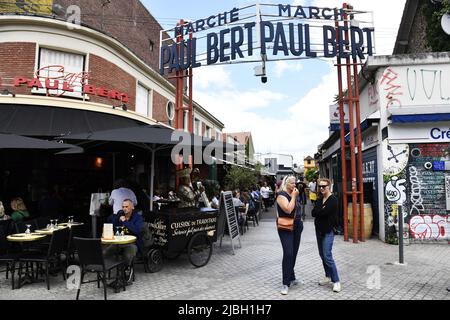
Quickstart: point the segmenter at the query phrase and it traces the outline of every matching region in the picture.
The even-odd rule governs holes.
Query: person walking
[[[309,198],[311,202],[312,205],[314,206],[317,200],[317,185],[315,180],[311,180],[308,185],[309,193]]]
[[[113,208],[113,214],[116,215],[122,208],[123,201],[127,199],[131,200],[135,207],[138,203],[135,193],[130,189],[127,181],[123,179],[119,179],[114,182],[113,190],[109,198],[109,203]]]
[[[299,195],[298,199],[301,211],[301,216],[303,221],[305,221],[306,217],[306,206],[307,202],[306,191],[306,184],[300,181],[298,181],[297,184],[297,188],[299,191]]]
[[[271,190],[269,186],[268,188],[267,182],[264,182],[262,188],[261,186],[260,192],[262,199],[263,202],[262,203],[264,206],[264,210],[267,211],[268,211],[269,201],[270,190]]]
[[[336,224],[337,218],[338,202],[336,197],[331,192],[331,181],[328,179],[319,179],[318,184],[320,195],[312,211],[312,215],[315,219],[314,221],[319,254],[322,261],[325,273],[325,278],[319,282],[319,285],[324,286],[333,283],[333,292],[341,292],[341,286],[335,261],[333,260],[332,249],[334,238],[334,228]]]
[[[295,185],[296,185],[296,180],[294,176],[286,176],[280,186],[279,195],[276,200],[278,217],[294,217],[294,228],[292,231],[278,230],[279,235],[283,250],[282,271],[282,287],[280,293],[287,296],[289,287],[299,284],[296,278],[294,269],[301,239],[301,234],[303,230],[303,224],[297,199],[299,192]]]

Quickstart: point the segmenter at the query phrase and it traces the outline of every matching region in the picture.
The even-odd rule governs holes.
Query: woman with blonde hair
[[[14,222],[21,222],[25,219],[30,217],[30,215],[28,211],[22,198],[18,197],[11,200],[11,207],[13,211],[11,218]]]
[[[316,235],[319,252],[320,257],[322,261],[325,273],[325,278],[319,282],[319,285],[324,286],[332,283],[334,292],[341,292],[341,286],[337,269],[332,253],[332,248],[334,240],[334,227],[336,226],[337,218],[338,203],[337,198],[331,193],[331,180],[322,178],[318,180],[318,186],[320,195],[311,214],[315,219],[315,225]]]
[[[303,230],[303,223],[301,219],[301,215],[299,203],[297,199],[299,195],[299,191],[296,187],[296,178],[293,176],[288,176],[284,178],[280,187],[278,196],[276,200],[276,205],[278,217],[289,217],[294,218],[294,227],[292,231],[280,230],[279,228],[278,231],[283,250],[282,271],[282,283],[281,294],[287,295],[290,287],[298,284],[294,270],[301,239],[301,234]]]

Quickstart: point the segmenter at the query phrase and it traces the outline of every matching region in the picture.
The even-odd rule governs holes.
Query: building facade
[[[0,132],[63,140],[65,135],[111,129],[147,125],[155,125],[174,128],[175,122],[174,116],[175,90],[173,83],[158,73],[159,39],[161,27],[139,1],[94,2],[90,1],[56,1],[43,1],[38,8],[33,1],[26,1],[20,6],[15,2],[5,1],[0,8]],[[42,192],[28,192],[30,188],[47,189],[52,185],[77,181],[78,189],[72,189],[74,194],[80,190],[90,192],[110,189],[114,178],[124,176],[148,186],[149,156],[139,148],[116,146],[118,151],[99,147],[95,151],[69,157],[48,157],[42,154],[29,153],[22,161],[17,161],[18,156],[3,153],[0,162],[4,184],[1,189],[3,198],[18,196],[30,197],[30,201],[37,202]],[[194,102],[193,120],[199,119],[202,136],[215,136],[220,139],[224,125],[199,104]],[[163,151],[156,159],[156,180],[167,191],[175,187],[174,168],[170,161],[170,151]],[[81,9],[80,24],[76,23],[67,17],[71,4]],[[95,160],[100,157],[105,160],[102,168],[94,167]],[[82,181],[92,184],[83,189]],[[187,130],[188,119],[184,119],[184,129]],[[42,184],[42,187],[28,187],[34,184]],[[188,98],[184,96],[184,104],[188,105]],[[19,182],[11,182],[14,175]]]

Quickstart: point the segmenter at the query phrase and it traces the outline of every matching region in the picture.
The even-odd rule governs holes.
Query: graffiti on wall
[[[450,65],[442,65],[431,66],[427,65],[420,65],[413,67],[390,67],[385,70],[378,80],[376,88],[368,88],[369,98],[369,106],[372,106],[373,101],[377,97],[379,91],[379,105],[388,109],[395,107],[427,105],[448,103],[450,100],[450,88],[448,84],[450,81]]]
[[[450,236],[450,218],[447,216],[434,215],[434,216],[427,215],[425,216],[412,216],[409,223],[409,228],[412,239],[423,240],[447,240]]]
[[[391,68],[388,68],[384,73],[380,80],[379,88],[381,92],[387,93],[385,97],[387,102],[386,107],[388,109],[393,106],[401,107],[402,103],[400,97],[404,95],[402,86],[399,81],[399,74]]]
[[[403,145],[385,145],[383,150],[384,158],[384,176],[386,242],[391,243],[398,243],[398,216],[397,207],[403,213],[405,230],[403,235],[411,240],[430,241],[450,241],[450,218],[447,203],[450,192],[450,175],[442,170],[435,169],[433,163],[445,161],[449,161],[450,143],[440,144],[409,144],[407,148]],[[395,157],[402,150],[408,150],[407,159],[400,165],[401,159]]]
[[[439,95],[440,99],[446,101],[450,100],[450,97],[448,97],[446,92],[444,92],[443,79],[444,75],[442,70],[434,69],[421,69],[407,68],[407,80],[409,96],[412,101],[414,101],[418,93],[418,92],[424,95],[428,100],[432,99],[434,95]]]

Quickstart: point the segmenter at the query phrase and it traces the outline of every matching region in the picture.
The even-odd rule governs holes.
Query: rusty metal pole
[[[352,202],[353,224],[353,243],[358,243],[358,234],[357,211],[357,190],[356,167],[355,141],[354,130],[354,116],[353,103],[354,105],[353,93],[352,74],[350,56],[346,57],[347,84],[347,88],[349,111],[349,121],[350,143],[351,169],[351,190]],[[350,52],[349,41],[349,27],[347,9],[347,3],[343,3],[344,13],[344,38],[346,43],[345,48]]]
[[[176,85],[175,108],[175,122],[174,127],[177,131],[183,128],[183,71],[177,69],[176,74]],[[179,60],[181,57],[181,47],[183,39],[183,35],[182,26],[184,25],[184,21],[182,18],[177,25],[181,27],[179,33],[176,37],[177,48],[178,58]],[[176,169],[177,171],[183,169],[183,159],[181,159],[181,163],[177,164]],[[179,178],[180,177],[176,176],[176,189],[178,189],[179,183]]]
[[[348,224],[348,211],[347,204],[348,206],[347,195],[347,175],[346,154],[345,131],[345,122],[344,101],[343,88],[342,67],[342,63],[341,59],[338,53],[337,58],[338,87],[339,93],[339,103],[340,125],[340,132],[341,154],[342,187],[343,212],[344,228],[344,241],[349,241]],[[340,36],[339,33],[339,21],[337,20],[335,21],[336,33],[336,41],[337,49],[339,49]]]
[[[357,139],[358,159],[357,167],[358,171],[357,173],[358,177],[359,204],[360,220],[360,241],[365,242],[365,236],[364,205],[363,175],[362,170],[363,164],[362,137],[361,130],[360,99],[358,71],[358,65],[357,58],[353,56],[353,63],[354,85],[354,99],[356,107],[356,135]],[[353,9],[352,5],[347,7],[350,9]]]

